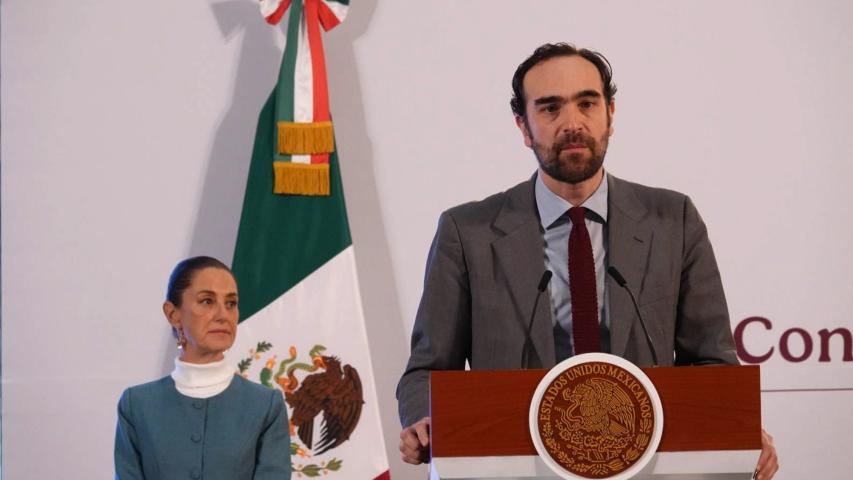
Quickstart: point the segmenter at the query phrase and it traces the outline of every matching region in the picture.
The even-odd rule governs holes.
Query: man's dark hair
[[[537,48],[532,55],[519,65],[512,79],[512,87],[513,93],[510,103],[513,112],[516,116],[525,117],[525,106],[526,102],[523,89],[523,80],[529,70],[534,66],[542,62],[555,57],[578,55],[595,65],[602,79],[603,93],[606,103],[610,104],[617,90],[616,86],[612,81],[612,71],[609,61],[600,53],[583,48],[579,49],[573,45],[565,43],[557,43],[553,44],[545,44]]]
[[[191,284],[195,273],[206,268],[215,268],[224,270],[231,273],[231,270],[222,262],[212,257],[204,256],[199,256],[186,259],[177,264],[170,276],[167,288],[166,299],[177,307],[181,306],[183,293]]]

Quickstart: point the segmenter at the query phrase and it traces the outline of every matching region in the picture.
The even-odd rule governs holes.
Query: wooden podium
[[[664,413],[664,430],[654,459],[634,478],[727,480],[751,478],[761,449],[761,416],[759,366],[702,366],[698,367],[655,367],[642,369],[654,384],[660,396]],[[499,370],[495,371],[433,371],[430,382],[431,410],[431,479],[465,479],[558,478],[538,456],[529,433],[528,420],[529,405],[537,385],[548,370]]]

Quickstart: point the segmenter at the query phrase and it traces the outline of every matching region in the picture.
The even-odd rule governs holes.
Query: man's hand
[[[770,480],[775,474],[779,468],[777,455],[772,436],[762,429],[762,450],[759,458],[754,476],[755,480]]]
[[[402,430],[400,436],[400,450],[403,462],[415,465],[429,461],[430,431],[430,417],[425,417],[417,422]]]

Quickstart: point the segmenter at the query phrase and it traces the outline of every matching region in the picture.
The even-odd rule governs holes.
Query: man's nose
[[[583,127],[582,119],[580,113],[571,109],[566,109],[564,116],[562,127],[562,132],[569,134],[573,134],[581,131]]]

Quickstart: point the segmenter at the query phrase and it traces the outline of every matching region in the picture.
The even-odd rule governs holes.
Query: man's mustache
[[[567,134],[560,137],[556,140],[553,147],[555,151],[559,151],[563,149],[568,145],[573,144],[582,144],[586,146],[591,150],[594,150],[596,143],[592,137],[582,133],[576,133],[574,134]]]

